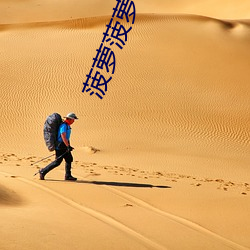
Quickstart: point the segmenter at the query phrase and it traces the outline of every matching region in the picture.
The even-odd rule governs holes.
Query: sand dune
[[[228,168],[236,169],[234,161],[240,160],[239,174],[244,180],[249,157],[249,100],[248,96],[249,90],[247,70],[248,64],[249,25],[247,23],[223,21],[199,16],[138,15],[137,22],[126,46],[123,51],[116,50],[117,64],[114,80],[108,87],[107,98],[99,101],[81,92],[82,84],[91,65],[95,52],[99,45],[103,28],[95,18],[61,22],[40,24],[36,27],[28,24],[19,30],[19,25],[13,25],[2,33],[5,51],[15,50],[15,53],[5,53],[2,62],[4,68],[1,104],[7,114],[6,123],[12,130],[13,138],[21,137],[25,144],[13,143],[3,129],[0,134],[5,142],[5,149],[21,153],[37,154],[38,147],[42,157],[47,153],[42,136],[42,124],[48,114],[57,111],[63,114],[73,109],[83,120],[83,124],[77,122],[73,129],[75,130],[74,145],[79,148],[77,158],[86,159],[83,148],[91,145],[103,151],[111,152],[113,156],[102,154],[96,155],[99,162],[115,164],[124,161],[124,154],[128,156],[126,162],[135,166],[139,164],[150,167],[155,164],[158,168],[174,167],[178,170],[189,169],[198,160],[201,166],[198,170],[209,175],[212,164],[216,174],[226,174]],[[229,154],[232,161],[223,161]],[[33,42],[40,38],[41,43]],[[102,17],[103,22],[109,19]],[[43,51],[47,51],[45,57]]]
[[[114,1],[90,3],[75,1],[69,5],[68,1],[60,1],[61,10],[57,12],[58,6],[52,1],[32,2],[28,11],[15,16],[11,14],[27,8],[27,1],[1,1],[0,8],[6,10],[0,18],[0,82],[1,86],[0,99],[2,121],[0,155],[0,219],[3,226],[0,230],[0,249],[53,249],[57,247],[64,249],[244,249],[250,249],[249,235],[250,231],[249,214],[250,177],[249,166],[250,132],[249,128],[250,90],[248,71],[249,63],[250,22],[246,19],[248,3],[233,5],[235,1],[215,3],[211,1],[187,3],[183,1],[161,1],[136,3],[138,13],[124,49],[113,47],[116,58],[116,69],[103,100],[82,91],[84,81],[101,42],[105,26],[109,22]],[[42,131],[44,121],[49,113],[58,112],[64,115],[73,110],[80,118],[72,127],[72,144],[75,148],[73,173],[79,178],[77,183],[63,182],[64,170],[63,165],[49,174],[47,181],[40,181],[33,174],[50,162],[52,158],[36,164],[39,159],[50,154],[44,144]]]
[[[103,1],[97,0],[87,1],[71,0],[73,1],[61,0],[60,2],[53,0],[48,1],[48,0],[27,1],[5,0],[0,1],[0,9],[2,10],[0,18],[0,23],[19,23],[30,22],[53,21],[74,19],[86,17],[93,17],[98,16],[111,15],[112,11],[116,4],[114,0]],[[180,14],[194,14],[218,18],[235,19],[249,19],[249,11],[250,5],[248,0],[242,0],[240,3],[235,0],[223,0],[219,1],[211,0],[205,0],[201,1],[195,0],[190,1],[182,0],[170,1],[172,0],[157,0],[153,1],[145,0],[135,1],[136,9],[137,13],[154,13],[167,14],[171,13]]]

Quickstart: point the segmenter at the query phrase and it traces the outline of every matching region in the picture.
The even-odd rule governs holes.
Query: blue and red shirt
[[[59,143],[62,142],[62,138],[61,135],[62,133],[66,133],[66,137],[68,141],[70,138],[71,132],[71,128],[68,124],[64,122],[64,123],[61,124],[58,130],[58,136],[57,140]]]

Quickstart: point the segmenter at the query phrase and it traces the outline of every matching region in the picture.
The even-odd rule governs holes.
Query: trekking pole
[[[40,160],[31,164],[32,165],[33,165],[42,161],[55,155],[55,153],[47,157],[43,158]]]
[[[53,155],[46,157],[30,165],[33,165],[39,162],[41,162],[41,161],[46,159],[55,155],[55,152]],[[69,152],[67,151],[65,152],[54,160],[53,162],[57,160],[58,159],[59,159],[65,155],[65,154]],[[40,174],[40,170],[33,175],[36,176],[39,172]]]

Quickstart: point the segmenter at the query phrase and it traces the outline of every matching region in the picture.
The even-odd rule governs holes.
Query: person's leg
[[[67,155],[66,153],[64,157],[65,161],[65,180],[77,181],[76,180],[78,179],[74,177],[71,174],[71,165],[73,161],[73,157],[70,151],[69,153],[68,151]]]
[[[63,157],[59,157],[66,151],[63,152],[58,150],[56,150],[56,157],[55,161],[54,161],[48,165],[44,168],[39,171],[40,175],[40,179],[43,180],[44,180],[45,175],[56,167],[60,165],[63,159]]]

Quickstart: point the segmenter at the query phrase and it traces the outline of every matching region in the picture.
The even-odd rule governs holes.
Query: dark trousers
[[[65,160],[65,177],[67,177],[71,176],[71,164],[73,161],[73,157],[70,151],[68,153],[66,149],[62,149],[60,150],[56,150],[56,157],[55,161],[54,161],[48,165],[44,168],[39,171],[45,176],[48,172],[49,172],[62,163],[63,159]],[[62,155],[64,156],[61,156]]]

